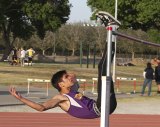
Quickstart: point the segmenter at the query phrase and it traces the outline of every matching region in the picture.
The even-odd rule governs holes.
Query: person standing
[[[142,87],[141,96],[143,96],[144,95],[145,89],[148,84],[148,96],[151,96],[152,80],[154,79],[154,69],[152,67],[151,63],[149,62],[148,61],[147,66],[144,71],[144,79],[145,77],[144,82]]]
[[[158,94],[160,94],[160,61],[158,61],[158,66],[155,67],[155,80],[158,88],[157,93]]]
[[[20,64],[21,62],[21,48],[19,48],[17,52],[17,63]]]
[[[26,52],[22,47],[21,49],[20,56],[20,60],[21,66],[24,66],[24,63]]]
[[[32,67],[32,62],[33,56],[35,53],[35,51],[31,48],[27,50],[28,56],[28,65],[29,67],[29,63]]]
[[[11,52],[12,58],[11,65],[17,65],[17,49],[14,47]]]

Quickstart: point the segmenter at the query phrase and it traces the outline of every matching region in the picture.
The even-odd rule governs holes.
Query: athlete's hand
[[[15,87],[10,87],[9,91],[11,95],[15,97],[20,100],[22,98],[21,94],[16,91]]]
[[[79,94],[76,94],[74,98],[81,100],[83,96],[83,94],[81,93],[77,93]]]

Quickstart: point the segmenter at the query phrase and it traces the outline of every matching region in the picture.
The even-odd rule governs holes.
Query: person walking
[[[145,77],[144,82],[142,86],[141,96],[143,96],[145,91],[146,86],[148,85],[148,96],[151,96],[152,80],[154,79],[154,69],[152,67],[151,63],[149,62],[148,61],[147,66],[144,71],[144,79]]]

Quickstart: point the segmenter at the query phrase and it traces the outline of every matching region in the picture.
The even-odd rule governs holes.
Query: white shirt
[[[21,50],[21,58],[24,58],[26,53],[26,51],[25,50]]]

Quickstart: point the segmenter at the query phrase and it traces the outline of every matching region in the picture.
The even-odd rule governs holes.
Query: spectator
[[[17,62],[20,63],[21,63],[21,49],[22,48],[18,49],[17,54]]]
[[[151,96],[152,80],[154,79],[153,73],[154,75],[154,69],[152,67],[151,63],[149,62],[148,61],[147,66],[144,71],[144,79],[145,77],[144,82],[142,87],[141,96],[145,95],[144,94],[144,92],[147,85],[148,85],[148,96]]]
[[[22,47],[21,49],[20,56],[20,60],[21,66],[24,66],[24,62],[26,54],[26,52]]]
[[[158,66],[155,67],[155,80],[158,88],[157,93],[158,94],[160,94],[160,60],[158,60]]]
[[[151,60],[151,62],[154,67],[158,65],[157,62],[157,58],[155,58]]]
[[[35,51],[31,48],[27,50],[28,58],[28,67],[30,63],[31,67],[32,65],[33,57],[35,53]]]
[[[17,49],[14,47],[11,52],[12,58],[11,65],[17,65],[18,61],[17,60]]]

